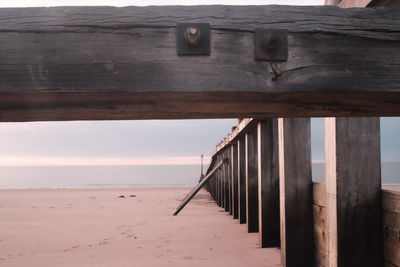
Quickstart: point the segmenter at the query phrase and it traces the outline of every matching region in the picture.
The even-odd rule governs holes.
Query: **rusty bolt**
[[[199,29],[194,27],[188,27],[185,32],[184,35],[184,37],[186,41],[189,45],[193,45],[194,46],[198,44],[200,42],[201,38],[201,33]]]

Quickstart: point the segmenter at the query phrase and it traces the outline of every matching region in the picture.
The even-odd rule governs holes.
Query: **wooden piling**
[[[231,162],[231,176],[232,184],[231,188],[232,192],[232,210],[234,220],[239,218],[239,212],[238,205],[239,199],[238,201],[239,196],[238,192],[239,188],[238,181],[238,155],[237,144],[232,144],[231,147],[231,158],[230,156]]]
[[[238,141],[237,145],[238,149],[238,184],[239,202],[238,206],[239,210],[239,220],[240,224],[242,224],[246,223],[246,197],[246,173],[245,169],[246,164],[245,157],[245,138],[241,137]]]
[[[380,135],[380,127],[379,118],[325,118],[325,148],[327,196],[328,258],[328,267],[363,266],[383,266],[383,256],[381,247],[382,241],[382,215],[381,184]]]
[[[257,146],[258,160],[258,177],[259,223],[260,241],[261,247],[280,247],[280,223],[279,190],[279,182],[278,131],[278,123],[277,119],[269,119],[264,121],[260,121],[257,126],[258,136]]]
[[[245,138],[245,146],[246,176],[246,199],[247,211],[246,215],[248,232],[250,233],[254,232],[258,232],[259,227],[258,222],[258,180],[257,157],[257,132],[253,130],[246,133]]]
[[[279,165],[280,187],[281,247],[282,267],[314,267],[313,223],[313,212],[311,164],[311,139],[310,118],[284,118],[278,120],[279,138]]]

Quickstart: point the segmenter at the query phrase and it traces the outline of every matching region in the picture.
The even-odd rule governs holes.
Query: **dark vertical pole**
[[[329,266],[335,267],[356,266],[383,266],[383,259],[381,247],[382,241],[382,215],[381,182],[380,135],[380,123],[379,118],[325,118],[325,147],[327,198],[328,259]]]
[[[238,199],[239,196],[238,191],[239,187],[238,182],[238,159],[237,144],[233,144],[231,147],[231,173],[232,187],[231,185],[232,191],[232,206],[233,216],[234,220],[239,218]]]
[[[220,208],[221,206],[221,169],[220,169],[216,172],[217,178],[216,176],[217,180],[217,184],[216,182],[217,190],[217,203]],[[219,163],[220,159],[220,157],[218,154],[217,156],[217,160]]]
[[[227,147],[225,156],[229,159],[226,164],[226,182],[227,180],[226,187],[227,185],[226,193],[227,191],[226,200],[227,204],[226,211],[230,212],[229,213],[229,215],[232,215],[232,209],[231,204],[232,206],[231,200],[232,202],[231,193],[231,177],[230,173],[231,171],[230,164],[231,159],[230,158],[230,148],[228,148]]]
[[[260,241],[261,247],[280,247],[280,217],[279,194],[279,161],[278,152],[279,148],[278,143],[278,119],[269,119],[264,121],[260,121],[257,126],[258,135],[258,183],[259,205],[259,223]]]
[[[255,130],[246,133],[245,138],[245,145],[246,154],[245,152],[246,164],[246,179],[247,213],[247,224],[249,233],[254,232],[258,232],[258,179],[257,156],[257,133]]]
[[[239,204],[238,206],[239,210],[239,222],[242,224],[246,223],[246,190],[246,180],[245,175],[246,177],[245,164],[245,139],[243,135],[238,141],[238,146],[237,144],[238,152],[238,182]]]
[[[313,222],[313,202],[312,187],[311,164],[311,139],[310,118],[293,118],[287,119],[279,119],[279,154],[280,188],[281,244],[281,249],[282,263],[283,267],[297,267],[314,266]]]
[[[225,183],[226,177],[225,178],[226,174],[225,167],[226,164],[224,164],[224,165],[221,169],[221,186],[222,204],[221,206],[224,210],[226,206],[226,187]],[[225,154],[221,153],[221,159],[225,156],[223,155]]]

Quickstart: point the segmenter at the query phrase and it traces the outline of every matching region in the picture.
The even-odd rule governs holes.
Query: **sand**
[[[262,266],[267,267],[280,266],[280,253],[278,249],[259,249],[258,234],[247,234],[245,225],[241,225],[213,202],[205,190],[176,217],[170,216],[190,188],[139,188],[135,189],[64,189],[0,190],[0,266],[14,267],[37,266],[43,267],[50,266],[116,266],[120,267],[129,266],[186,266]],[[126,198],[117,198],[122,194]]]

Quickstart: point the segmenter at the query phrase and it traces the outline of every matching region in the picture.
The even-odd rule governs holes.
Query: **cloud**
[[[200,165],[200,157],[160,157],[138,158],[93,158],[81,157],[76,157],[69,158],[55,157],[0,157],[0,166],[115,166],[138,165]],[[206,164],[210,161],[210,156],[203,157]]]

